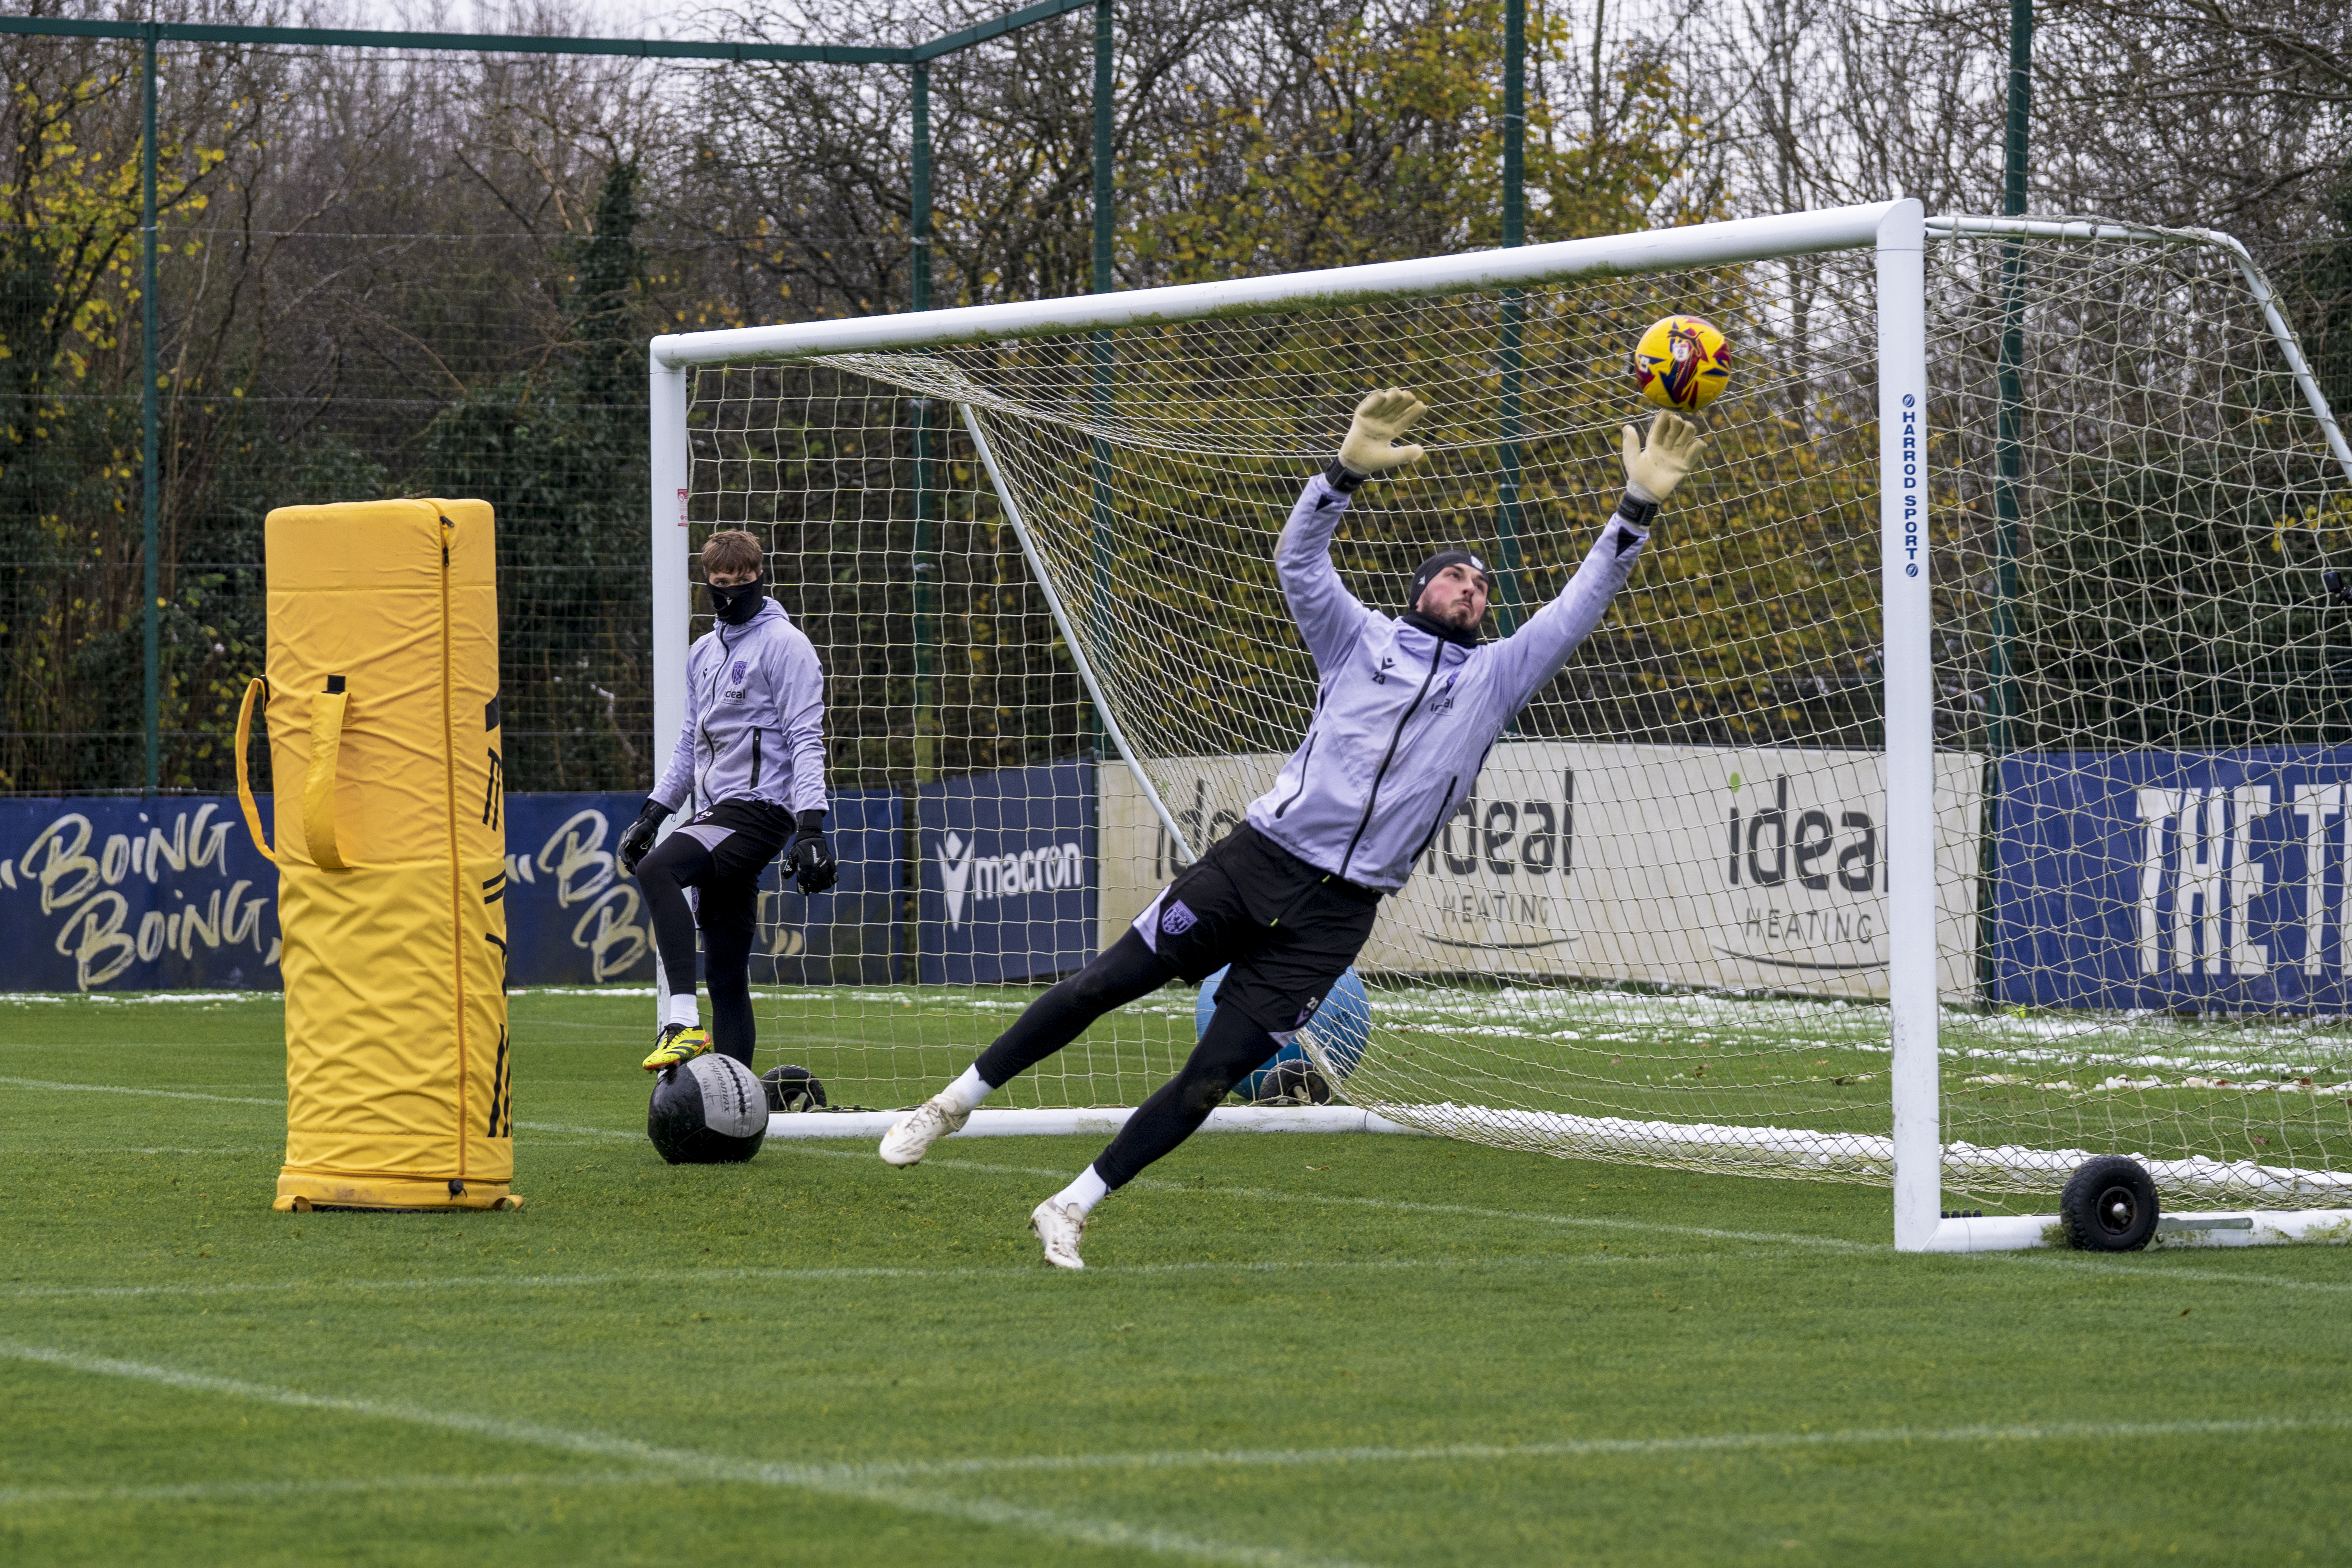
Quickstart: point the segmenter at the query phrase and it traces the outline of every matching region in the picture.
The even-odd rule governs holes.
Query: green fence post
[[[1114,95],[1112,0],[1096,0],[1093,118],[1093,229],[1092,287],[1094,292],[1108,292],[1113,287],[1112,249],[1115,218],[1112,158]],[[1110,442],[1098,433],[1092,442],[1092,560],[1097,635],[1108,638],[1112,621],[1113,502]],[[1112,409],[1115,348],[1109,331],[1092,335],[1092,409],[1098,431],[1106,426]],[[1089,748],[1099,754],[1105,731],[1098,717],[1089,710]]]
[[[929,72],[928,61],[912,64],[910,221],[911,237],[911,309],[917,312],[929,310],[931,222],[931,150],[929,119]]]
[[[913,426],[913,492],[914,523],[912,551],[914,669],[916,707],[914,744],[916,782],[929,783],[938,776],[937,749],[939,730],[935,685],[935,590],[937,545],[931,511],[932,482],[929,399],[918,395],[909,402]],[[928,62],[912,65],[912,165],[910,195],[911,309],[919,312],[930,309],[931,174]]]
[[[1996,754],[2008,747],[2010,723],[2019,716],[2020,704],[2012,662],[2021,479],[2023,249],[2014,238],[2002,247],[2001,333],[1999,348],[1995,549],[1996,584],[1990,668],[1991,746]],[[2020,216],[2025,212],[2033,0],[2012,0],[2003,204],[2004,216]]]
[[[2013,743],[2021,704],[2015,669],[2015,603],[2019,591],[2018,552],[2021,508],[2023,248],[2017,239],[2009,239],[2001,251],[2001,331],[1998,352],[1993,597],[1987,658],[1987,751],[1980,828],[1979,979],[1984,1000],[1990,1002],[1998,980],[1997,942],[2000,760]],[[2003,201],[2003,216],[2021,216],[2026,208],[2033,0],[2011,0]]]
[[[1113,0],[1095,0],[1093,132],[1093,245],[1092,287],[1095,293],[1112,290],[1112,251],[1114,233],[1113,127],[1114,120]]]
[[[159,330],[157,202],[157,25],[150,22],[143,26],[142,177],[142,705],[144,746],[143,793],[152,795],[160,784],[160,586]]]
[[[1521,289],[1506,289],[1501,302],[1498,437],[1499,459],[1496,563],[1500,602],[1496,607],[1500,631],[1507,636],[1517,629],[1520,616],[1521,455],[1525,297]],[[1524,244],[1525,0],[1507,0],[1504,74],[1502,201],[1502,245],[1508,248]]]

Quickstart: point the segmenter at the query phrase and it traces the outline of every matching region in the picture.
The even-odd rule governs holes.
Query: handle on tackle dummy
[[[252,677],[242,700],[236,723],[235,740],[237,792],[247,828],[257,852],[274,865],[278,860],[263,832],[248,774],[248,754],[251,726],[257,695],[266,713],[268,689],[266,679]]]
[[[306,842],[313,861],[323,869],[348,870],[337,843],[334,798],[343,723],[349,700],[344,676],[328,676],[324,691],[313,702],[310,731],[310,759],[303,792],[303,824]]]

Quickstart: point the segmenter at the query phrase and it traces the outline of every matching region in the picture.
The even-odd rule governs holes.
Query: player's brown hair
[[[706,576],[715,573],[730,574],[760,570],[763,563],[763,552],[756,536],[747,531],[737,529],[714,532],[703,544],[700,554],[702,567]]]

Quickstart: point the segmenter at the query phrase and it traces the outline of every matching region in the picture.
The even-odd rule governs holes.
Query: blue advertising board
[[[48,992],[277,988],[280,985],[277,869],[254,848],[234,796],[155,799],[0,799],[0,942],[11,955],[0,989]],[[509,982],[513,986],[652,980],[651,927],[636,883],[620,875],[614,848],[645,796],[614,792],[507,795]],[[887,983],[900,976],[903,805],[895,791],[837,794],[827,826],[842,868],[838,887],[812,900],[786,888],[775,865],[763,876],[754,983]],[[273,821],[267,795],[258,798],[264,825]]]
[[[509,984],[583,984],[625,981],[650,982],[654,973],[651,930],[642,897],[634,880],[622,876],[614,854],[620,833],[635,818],[646,799],[643,794],[612,793],[511,794],[505,797],[508,869],[507,908]]]
[[[919,852],[919,979],[924,984],[990,984],[1049,978],[1080,969],[1093,955],[1097,889],[1094,764],[1075,761],[973,775],[918,787],[917,796]]]
[[[839,881],[832,890],[811,898],[798,892],[781,859],[769,867],[761,880],[760,932],[751,968],[754,984],[895,984],[903,978],[901,933],[904,912],[903,795],[893,790],[835,792],[825,827],[839,866]]]
[[[508,796],[509,982],[514,984],[650,981],[655,975],[650,922],[636,882],[621,875],[614,855],[619,837],[645,802],[641,793],[516,795]],[[759,929],[751,964],[753,984],[887,984],[900,978],[901,797],[893,791],[845,791],[834,794],[826,826],[841,871],[835,889],[810,899],[791,887],[779,862],[762,874]]]
[[[2346,819],[2352,795],[2352,747],[2282,747],[2224,752],[2018,754],[2000,763],[1995,910],[1996,999],[2008,1004],[2203,1012],[2345,1012],[2352,1009],[2346,888]]]
[[[10,957],[0,987],[19,991],[277,988],[279,984],[277,868],[255,849],[233,796],[105,799],[0,798],[0,942]]]

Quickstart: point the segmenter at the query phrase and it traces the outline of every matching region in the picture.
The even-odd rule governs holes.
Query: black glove
[[[839,877],[838,864],[821,826],[825,814],[822,809],[800,812],[795,818],[796,831],[788,847],[786,858],[803,895],[820,894],[835,886]]]
[[[618,848],[619,864],[624,874],[633,876],[637,865],[653,847],[659,826],[671,813],[671,808],[649,797],[637,817],[622,834]]]

